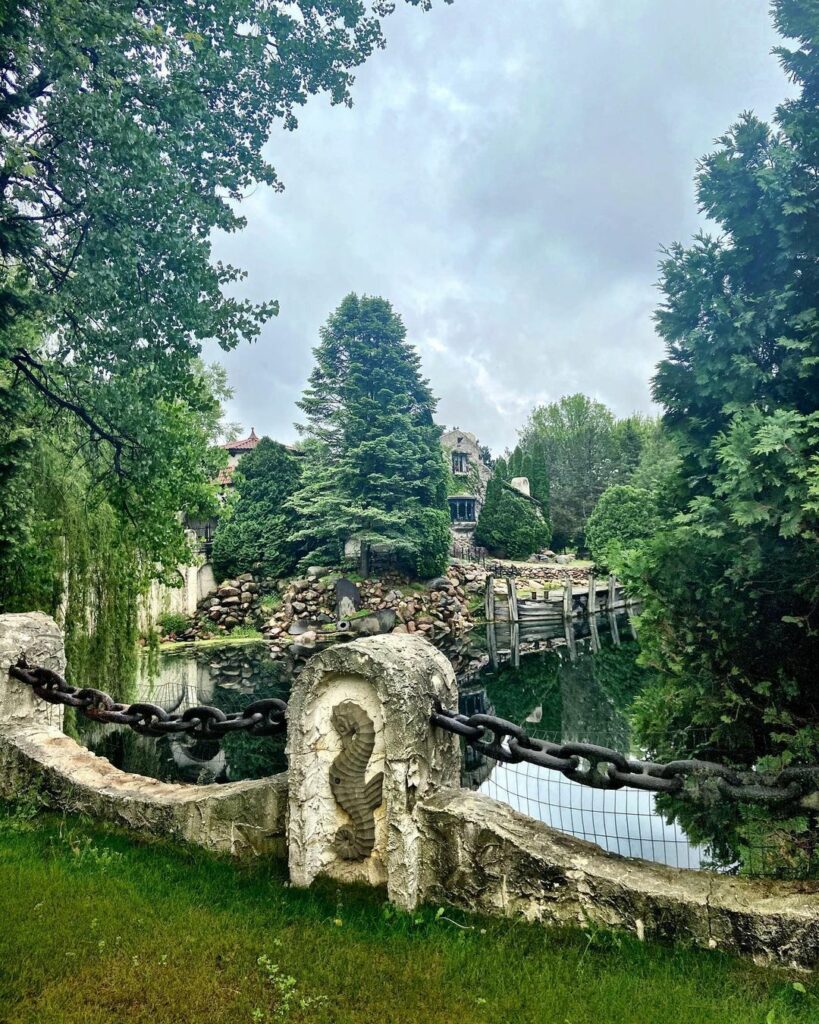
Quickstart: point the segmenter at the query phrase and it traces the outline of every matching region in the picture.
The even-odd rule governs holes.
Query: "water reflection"
[[[522,654],[516,667],[511,654],[496,668],[489,665],[471,676],[461,695],[461,713],[490,709],[496,714],[524,726],[531,735],[546,739],[590,742],[639,756],[641,752],[633,748],[627,709],[648,678],[636,662],[638,647],[627,615],[595,618],[579,625],[572,638],[556,638],[537,651]],[[657,808],[654,794],[628,789],[605,791],[590,789],[549,770],[526,764],[505,765],[469,750],[466,757],[462,782],[562,831],[593,842],[612,852],[682,867],[699,868],[705,859],[705,849],[691,844],[678,824],[668,824]]]
[[[460,708],[465,714],[488,710],[525,726],[532,736],[590,742],[640,754],[632,748],[627,709],[647,677],[636,664],[637,646],[627,615],[576,622],[571,640],[564,635],[563,624],[553,637],[522,638],[517,667],[509,654],[492,667],[488,637],[479,631],[446,650],[461,680]],[[502,765],[468,748],[464,754],[463,783],[565,832],[589,840],[613,852],[692,868],[701,865],[702,848],[692,847],[678,825],[668,825],[656,809],[654,795],[627,789],[611,792],[588,789],[551,771],[528,765]],[[179,712],[200,704],[212,704],[229,714],[262,697],[288,698],[294,667],[290,663],[272,660],[264,643],[196,647],[160,655],[158,666],[143,665],[133,699],[152,702]],[[222,741],[195,740],[183,735],[154,738],[141,736],[124,727],[97,726],[84,720],[81,725],[85,744],[120,768],[166,781],[223,782],[262,777],[285,770],[284,737],[258,738],[239,732],[227,734]]]

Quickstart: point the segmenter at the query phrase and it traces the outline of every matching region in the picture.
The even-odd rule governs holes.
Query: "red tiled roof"
[[[255,429],[251,427],[251,433],[247,438],[228,442],[223,444],[222,447],[232,453],[243,451],[252,450],[259,442],[259,438],[255,433]]]
[[[226,467],[220,471],[216,481],[219,486],[227,486],[232,485],[233,467]]]

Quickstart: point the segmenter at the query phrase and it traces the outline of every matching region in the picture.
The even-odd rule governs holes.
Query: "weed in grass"
[[[251,1013],[253,1024],[270,1024],[290,1021],[295,1010],[310,1011],[315,1021],[317,1012],[327,1005],[328,999],[324,996],[306,996],[300,992],[296,978],[284,972],[278,963],[274,963],[270,956],[263,954],[258,957],[257,963],[268,985],[272,988],[274,995],[274,1004],[270,1011],[255,1007]],[[280,940],[274,940],[274,945],[281,946]]]

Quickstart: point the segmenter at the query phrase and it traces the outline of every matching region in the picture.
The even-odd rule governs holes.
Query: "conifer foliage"
[[[525,464],[517,448],[508,462],[501,458],[497,460],[492,477],[487,485],[485,500],[481,510],[475,534],[476,543],[487,548],[491,553],[514,559],[526,559],[536,551],[549,545],[551,530],[538,501],[524,496],[510,487],[509,481],[512,477],[524,475]]]
[[[403,322],[384,298],[348,295],[321,330],[320,343],[314,350],[316,363],[299,405],[307,420],[301,427],[307,455],[302,482],[291,503],[299,521],[294,539],[307,550],[306,560],[338,562],[346,540],[357,537],[368,543],[389,543],[401,567],[411,575],[432,576],[444,570],[449,550],[449,516],[446,504],[446,469],[440,444],[440,430],[433,421],[437,402],[421,372],[419,356],[407,339]]]

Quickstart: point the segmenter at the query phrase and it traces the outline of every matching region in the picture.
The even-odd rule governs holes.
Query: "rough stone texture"
[[[215,852],[237,855],[266,852],[284,853],[287,773],[267,779],[206,786],[171,784],[120,771],[62,733],[62,708],[37,699],[30,688],[8,677],[8,668],[24,652],[30,662],[64,673],[65,661],[62,635],[55,621],[42,613],[0,615],[0,794],[11,799],[34,788],[46,805],[104,819],[146,834],[161,835],[197,844]]]
[[[678,939],[689,937],[702,946],[749,954],[761,962],[775,962],[802,969],[819,967],[819,882],[768,882],[672,868],[609,854],[593,844],[565,835],[483,795],[453,788],[423,800],[415,811],[423,833],[421,896],[425,901],[447,902],[465,909],[555,923],[582,925],[591,922],[610,927],[623,927],[640,935]]]
[[[0,615],[0,677],[4,681],[0,685],[0,725],[28,724],[51,725],[58,731],[62,731],[63,707],[49,704],[36,697],[30,687],[9,677],[8,670],[24,654],[30,664],[43,666],[61,674],[65,673],[65,654],[62,634],[54,619],[40,612]]]
[[[390,900],[405,909],[416,906],[419,899],[419,874],[422,862],[416,807],[419,800],[439,788],[457,785],[460,771],[460,753],[456,737],[429,727],[429,718],[436,700],[449,707],[457,701],[457,684],[449,660],[422,639],[408,635],[388,635],[359,640],[321,652],[309,662],[295,684],[290,698],[288,743],[289,783],[288,849],[291,882],[307,887],[319,873],[344,881],[386,885]],[[341,740],[331,720],[333,708],[349,700],[364,710],[375,726],[375,745],[366,770],[366,782],[383,770],[383,802],[375,811],[375,846],[372,854],[360,861],[341,860],[334,846],[336,833],[350,821],[332,796],[329,769],[341,749]]]
[[[35,787],[46,805],[71,812],[87,814],[148,835],[162,836],[204,847],[211,851],[239,856],[266,853],[284,854],[287,773],[265,779],[218,785],[170,784],[118,770],[103,757],[98,757],[55,729],[32,726],[11,728],[0,726],[0,793],[9,798]]]

